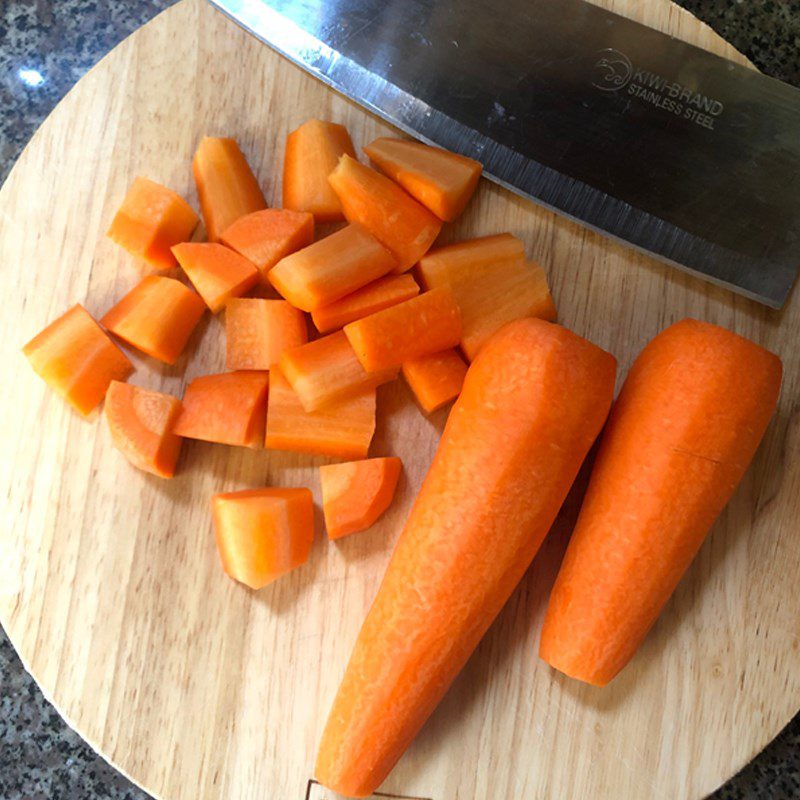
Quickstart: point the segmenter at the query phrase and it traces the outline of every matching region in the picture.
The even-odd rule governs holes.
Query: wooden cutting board
[[[0,384],[0,490],[5,498],[0,537],[0,618],[25,664],[68,721],[105,757],[149,792],[167,799],[327,800],[332,796],[311,783],[314,754],[333,695],[406,513],[434,452],[446,414],[424,419],[400,382],[379,392],[380,422],[372,453],[401,455],[406,473],[394,507],[373,530],[332,545],[319,530],[308,565],[257,593],[224,577],[215,552],[208,501],[213,492],[270,484],[318,488],[317,467],[324,459],[187,442],[179,477],[167,482],[137,472],[113,449],[103,420],[82,421],[33,374],[18,350],[34,333],[76,301],[98,316],[138,280],[137,267],[102,235],[134,175],[143,174],[177,189],[197,205],[189,161],[202,134],[236,136],[249,157],[272,204],[279,204],[283,144],[288,131],[313,115],[346,123],[358,148],[389,128],[271,52],[200,0],[183,0],[119,46],[78,84],[35,135],[0,193],[0,253],[6,298],[0,333],[5,378]],[[787,370],[780,408],[749,473],[635,660],[609,688],[589,688],[556,673],[535,657],[544,604],[580,497],[574,493],[542,552],[444,701],[383,787],[386,792],[438,800],[701,798],[759,752],[800,707],[800,429],[800,298],[796,291],[783,312],[774,312],[653,262],[486,182],[463,218],[443,235],[449,240],[510,229],[547,270],[563,323],[617,355],[623,376],[634,356],[663,326],[688,315],[728,326],[781,354]],[[179,394],[192,377],[224,369],[222,320],[207,319],[174,369],[139,358],[134,383]],[[603,4],[723,54],[743,60],[706,27],[672,4],[621,0]]]

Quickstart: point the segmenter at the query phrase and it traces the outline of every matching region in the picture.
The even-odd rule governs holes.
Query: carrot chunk
[[[307,327],[305,315],[286,301],[257,298],[234,298],[227,303],[225,315],[226,335],[226,366],[228,370],[268,370],[277,363],[285,350],[305,344],[307,340]]]
[[[147,276],[101,318],[101,324],[116,336],[145,353],[168,364],[174,364],[186,345],[188,339],[206,308],[205,304],[199,296],[177,280],[159,276]]]
[[[339,199],[328,181],[328,177],[335,168],[340,157],[345,154],[354,158],[355,154],[350,137],[345,127],[339,124],[311,119],[287,136],[283,177],[283,208],[312,213],[317,223],[342,221],[345,217]]]
[[[393,499],[401,468],[401,460],[396,457],[384,457],[320,466],[320,473],[324,518],[329,540],[334,540],[369,528],[387,510]]]
[[[345,155],[340,159],[336,168],[329,177],[329,181],[340,199],[347,221],[360,223],[392,253],[397,261],[396,272],[404,272],[416,264],[429,248],[438,235],[442,224],[441,220],[413,198],[389,178]]]
[[[194,379],[185,390],[181,412],[175,423],[174,432],[183,437],[230,445],[260,448],[264,439],[268,377],[267,372],[251,371],[241,371],[201,376]]]
[[[240,218],[253,212],[266,208],[266,202],[256,179],[236,141],[230,138],[204,137],[199,144],[194,157],[192,166],[208,240],[212,242],[218,241],[223,231]]]
[[[460,215],[477,187],[483,167],[478,161],[419,142],[380,136],[364,148],[367,155],[382,171],[438,217],[445,221],[453,221]]]
[[[296,307],[306,311],[312,311],[334,302],[391,271],[396,263],[391,254],[360,224],[351,224],[305,248],[284,258],[269,272],[268,279],[279,293]]]
[[[686,319],[665,329],[646,346],[631,368],[604,432],[583,504],[549,602],[541,637],[540,656],[552,666],[570,676],[595,685],[605,685],[626,665],[642,642],[746,470],[774,412],[780,388],[782,368],[778,357],[740,336],[712,324]]]
[[[389,307],[419,294],[419,286],[410,274],[390,275],[377,280],[339,300],[315,310],[311,314],[313,322],[320,333],[326,333],[342,327],[348,323]]]
[[[171,250],[172,246],[190,239],[199,221],[199,217],[183,198],[175,192],[143,177],[136,177],[115,216],[107,233],[110,238],[134,256],[142,259],[155,269],[168,269],[174,267],[176,262]]]
[[[467,371],[467,365],[453,348],[406,361],[402,366],[403,375],[420,405],[426,413],[431,413],[457,397],[461,390]]]
[[[306,412],[294,390],[278,368],[273,368],[268,375],[270,383],[265,446],[269,449],[287,450],[329,456],[346,459],[358,459],[366,457],[375,428],[376,394],[375,389],[369,389],[351,397],[329,405],[314,412]]]
[[[524,574],[549,529],[607,415],[613,395],[615,362],[612,356],[565,329],[537,319],[523,319],[510,324],[492,338],[469,369],[462,393],[451,413],[432,464],[396,546],[375,599],[363,625],[326,724],[316,761],[315,776],[325,787],[349,797],[366,797],[375,791],[428,718]]]
[[[440,351],[458,344],[461,337],[461,319],[459,309],[451,291],[447,287],[433,290],[344,326],[344,331],[359,360],[367,371],[375,371],[398,367],[405,361]]]
[[[224,570],[232,578],[254,589],[259,589],[306,562],[310,552],[314,530],[312,493],[307,488],[266,488],[218,494],[212,497],[212,510],[218,549]]]
[[[88,415],[103,399],[111,382],[115,380],[123,380],[134,370],[131,362],[107,335],[84,307],[78,304],[47,326],[23,347],[22,351],[38,375],[55,391],[81,414]]]
[[[475,238],[444,246],[431,250],[420,259],[419,271],[424,287],[430,289],[451,285],[466,278],[475,278],[505,261],[525,261],[524,243],[508,232],[489,236]]]
[[[244,216],[237,220],[221,233],[221,242],[239,253],[255,265],[265,278],[270,269],[284,257],[311,244],[314,238],[314,217],[309,213],[275,209],[264,209]]]
[[[319,339],[285,351],[280,359],[280,368],[302,403],[304,410],[310,412],[395,379],[398,373],[396,368],[367,373],[359,361],[345,334],[340,331]]]
[[[161,477],[169,478],[173,476],[183,440],[173,432],[174,423],[181,409],[181,402],[172,396],[114,380],[107,391],[104,413],[115,446],[135,467]]]

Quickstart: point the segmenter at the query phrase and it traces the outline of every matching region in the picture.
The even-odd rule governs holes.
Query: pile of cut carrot
[[[416,142],[380,137],[363,149],[378,169],[359,162],[345,127],[313,119],[287,136],[281,209],[269,208],[256,178],[235,140],[206,137],[199,144],[192,165],[207,240],[195,233],[201,219],[178,193],[144,178],[135,179],[107,234],[151,270],[97,321],[79,304],[51,323],[22,349],[37,373],[81,414],[89,415],[102,401],[113,444],[135,467],[166,479],[175,475],[183,439],[322,455],[342,461],[320,467],[323,515],[330,540],[369,529],[391,505],[402,468],[398,457],[368,457],[377,415],[377,388],[402,376],[425,414],[454,402],[436,455],[362,629],[322,737],[315,774],[322,785],[359,798],[373,793],[429,716],[525,572],[557,514],[592,444],[606,425],[583,506],[550,599],[539,655],[556,669],[591,684],[605,685],[631,659],[751,461],[776,406],[782,369],[779,358],[744,338],[708,323],[685,319],[659,334],[638,357],[613,408],[616,362],[612,355],[553,322],[556,312],[543,269],[526,259],[523,242],[507,232],[432,248],[443,226],[462,213],[479,182],[482,167],[473,160]],[[215,494],[210,502],[221,563],[231,577],[257,590],[307,561],[315,531],[311,490],[265,487]],[[226,372],[193,379],[181,399],[125,382],[134,365],[114,339],[168,365],[180,361],[205,310],[225,313]],[[334,232],[318,237],[317,223],[340,223]]]

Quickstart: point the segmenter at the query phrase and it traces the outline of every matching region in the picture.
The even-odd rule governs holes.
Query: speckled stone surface
[[[167,0],[0,0],[0,182],[4,179],[22,148],[54,105],[73,84],[114,45],[169,4]],[[60,718],[25,671],[4,633],[0,628],[0,800],[145,800],[149,796],[137,789],[102,760]],[[769,74],[800,86],[800,0],[684,0],[680,3],[704,20]],[[800,714],[768,748],[713,796],[713,800],[800,800]],[[592,800],[588,798],[555,798],[551,800]],[[293,798],[264,798],[268,800],[289,800]]]

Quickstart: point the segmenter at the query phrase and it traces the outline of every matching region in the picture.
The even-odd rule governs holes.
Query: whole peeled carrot
[[[468,371],[463,390],[451,413],[434,460],[394,552],[379,591],[361,631],[325,728],[316,765],[316,776],[323,785],[348,796],[367,797],[381,783],[431,713],[527,569],[564,500],[584,458],[607,417],[614,389],[615,361],[611,355],[561,327],[529,317],[507,325],[487,343]]]
[[[781,379],[781,362],[776,356],[744,338],[716,326],[688,319],[668,327],[645,347],[632,367],[613,410],[596,459],[585,499],[549,602],[541,638],[540,656],[556,669],[591,684],[605,685],[624,667],[646,635],[744,473],[762,437],[776,405]]]

